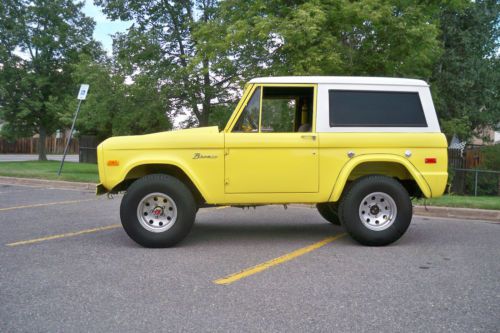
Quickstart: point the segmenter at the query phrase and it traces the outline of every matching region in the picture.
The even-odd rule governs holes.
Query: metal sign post
[[[81,104],[84,99],[85,101],[88,92],[89,86],[88,84],[82,84],[79,91],[77,98],[79,100],[76,112],[73,121],[68,139],[65,147],[63,156],[58,172],[58,176],[60,176],[67,153],[72,137],[76,121],[77,118],[79,113]]]

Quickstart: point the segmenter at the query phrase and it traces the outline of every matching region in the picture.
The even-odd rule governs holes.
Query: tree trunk
[[[203,127],[208,126],[209,114],[209,109],[205,109],[204,107],[203,111],[198,119],[199,123],[199,127]]]
[[[46,132],[45,128],[41,125],[39,129],[39,133],[38,152],[38,160],[41,161],[47,161],[47,159],[45,147],[46,136]]]

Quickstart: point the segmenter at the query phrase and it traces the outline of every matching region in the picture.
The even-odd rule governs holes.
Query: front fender
[[[145,159],[143,160],[138,160],[130,161],[125,167],[121,175],[120,179],[115,182],[118,184],[125,180],[132,170],[143,165],[167,165],[173,166],[181,170],[191,181],[196,187],[203,197],[209,195],[205,187],[189,166],[181,160],[175,159]]]
[[[332,190],[329,201],[334,202],[339,200],[351,172],[360,164],[370,162],[386,162],[402,164],[406,169],[416,182],[425,197],[431,197],[431,190],[429,185],[421,174],[409,160],[398,155],[390,154],[367,154],[357,156],[348,161],[343,167]]]
[[[212,202],[221,202],[224,191],[224,166],[223,149],[214,149],[193,150],[189,149],[179,149],[172,151],[144,150],[135,151],[125,150],[110,150],[105,152],[106,161],[110,160],[118,162],[111,166],[105,165],[105,181],[100,181],[106,189],[112,190],[126,179],[131,178],[130,174],[132,170],[143,165],[147,165],[172,166],[181,171],[188,178],[201,194],[205,200]],[[196,159],[193,156],[200,152],[208,156],[213,156],[213,158],[202,158]],[[134,173],[132,178],[138,178],[147,174],[139,171],[138,175]]]

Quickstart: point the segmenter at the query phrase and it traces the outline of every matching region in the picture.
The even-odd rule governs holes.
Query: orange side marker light
[[[119,166],[119,161],[117,160],[108,160],[107,162],[107,166]]]

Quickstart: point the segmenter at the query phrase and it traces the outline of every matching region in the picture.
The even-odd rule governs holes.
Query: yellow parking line
[[[303,255],[322,247],[346,235],[345,233],[333,236],[324,239],[318,242],[305,247],[301,248],[289,253],[274,259],[265,262],[249,268],[245,269],[241,271],[213,281],[213,283],[221,285],[227,285],[237,281],[265,270],[269,268],[286,262]]]
[[[39,238],[29,240],[19,241],[7,244],[6,245],[11,247],[36,243],[51,240],[76,236],[86,234],[102,231],[108,230],[120,227],[120,224],[114,224],[108,226],[89,229],[73,232],[62,234],[55,235]]]
[[[0,208],[0,211],[6,211],[20,209],[31,208],[48,206],[55,205],[68,204],[85,202],[97,200],[99,200],[95,198],[91,199],[77,200],[64,201],[47,203],[36,204],[19,206],[17,206],[4,208]]]

